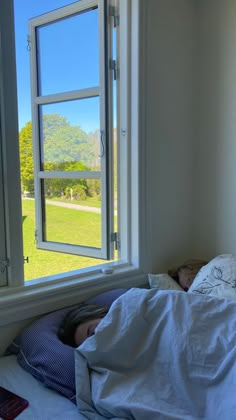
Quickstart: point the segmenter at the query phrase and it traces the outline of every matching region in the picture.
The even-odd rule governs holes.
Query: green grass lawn
[[[47,240],[55,242],[68,243],[76,245],[80,245],[101,248],[101,215],[96,213],[67,208],[59,207],[52,205],[47,205],[46,210]]]
[[[24,256],[29,258],[29,263],[24,265],[25,275],[25,280],[29,280],[47,276],[96,265],[100,263],[104,263],[104,260],[77,256],[55,252],[40,250],[36,248],[35,239],[35,223],[34,200],[22,200],[22,204],[24,248]],[[48,228],[47,233],[48,240],[53,241],[66,243],[79,244],[87,246],[100,247],[100,214],[71,209],[64,208],[51,205],[46,205],[46,212],[47,224]],[[88,205],[88,201],[83,204]]]

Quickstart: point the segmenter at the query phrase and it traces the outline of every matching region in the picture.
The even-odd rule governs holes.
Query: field
[[[34,200],[22,200],[23,229],[24,245],[24,257],[29,257],[29,263],[24,263],[25,276],[25,280],[29,280],[47,276],[96,265],[100,263],[104,263],[104,260],[100,260],[91,258],[77,256],[55,252],[40,250],[36,248],[35,239],[35,223]],[[50,205],[46,206],[47,223],[50,228],[47,233],[48,239],[66,243],[70,241],[71,243],[97,247],[100,246],[99,238],[100,226],[100,215],[89,211],[83,211]]]

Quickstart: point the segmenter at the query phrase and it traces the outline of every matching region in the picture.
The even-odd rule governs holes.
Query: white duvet
[[[172,419],[187,419],[232,420],[236,419],[236,303],[226,300],[174,291],[161,291],[137,289],[131,289],[114,302],[108,314],[99,325],[94,336],[86,340],[76,351],[76,369],[77,403],[79,411],[85,418],[93,420],[108,418],[113,419],[135,419],[139,420]]]

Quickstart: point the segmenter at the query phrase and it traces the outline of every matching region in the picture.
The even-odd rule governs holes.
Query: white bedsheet
[[[0,360],[0,385],[21,396],[29,401],[29,405],[17,418],[17,420],[73,420],[84,419],[83,415],[80,415],[77,408],[74,404],[64,397],[50,389],[45,388],[44,386],[28,373],[21,368],[17,362],[16,356],[12,355],[13,356],[1,357]]]
[[[145,420],[153,419],[232,420],[236,420],[236,303],[226,300],[174,291],[163,291],[132,289],[115,301],[108,314],[99,325],[94,336],[86,340],[76,351],[77,402],[80,411],[87,419],[96,420],[107,418]]]

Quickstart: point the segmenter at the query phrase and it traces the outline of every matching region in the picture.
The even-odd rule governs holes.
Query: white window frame
[[[140,0],[121,0],[120,5],[120,22],[122,29],[120,33],[122,45],[127,44],[127,48],[122,50],[120,58],[120,96],[121,106],[120,125],[121,137],[119,151],[122,164],[120,168],[122,175],[119,187],[122,199],[126,200],[126,206],[120,206],[120,228],[122,244],[120,257],[119,261],[113,263],[49,277],[23,283],[23,257],[19,166],[16,83],[14,48],[14,29],[13,0],[2,0],[1,5],[0,31],[1,35],[1,60],[4,64],[1,69],[0,77],[1,113],[1,130],[3,150],[4,171],[4,198],[4,206],[6,217],[5,224],[6,232],[7,256],[9,260],[8,275],[8,286],[0,288],[0,325],[4,324],[3,314],[7,314],[7,322],[13,321],[15,317],[19,320],[74,303],[92,293],[102,291],[109,288],[138,286],[146,283],[146,277],[141,268],[142,260],[140,254],[139,235],[142,227],[140,221],[141,197],[143,186],[141,185],[139,164],[140,160],[139,151],[139,15]],[[127,68],[122,71],[122,63],[126,64]]]
[[[8,263],[6,276],[8,286],[12,287],[24,284],[23,262],[22,225],[20,175],[19,156],[18,127],[17,95],[16,84],[16,70],[14,48],[14,22],[13,5],[11,2],[1,1],[0,24],[0,122],[0,131],[1,151],[2,169],[3,177],[2,182],[3,188],[1,194],[0,200],[2,204],[0,211],[0,216],[5,228],[5,238],[4,242],[5,246],[5,259]]]
[[[1,237],[0,246],[0,286],[4,286],[7,285],[7,267],[8,263],[6,253],[6,247],[5,240],[6,242],[5,223],[5,217],[4,204],[2,200],[0,203],[0,239]],[[4,194],[3,183],[3,172],[2,159],[0,159],[0,196],[1,198]],[[0,158],[2,155],[2,150],[0,150]],[[1,147],[1,140],[0,142],[0,149]]]
[[[106,172],[108,168],[107,163],[110,158],[110,147],[112,143],[112,137],[107,135],[107,125],[106,121],[109,111],[109,109],[106,114],[106,89],[110,87],[110,83],[106,83],[105,42],[104,23],[106,19],[106,8],[103,0],[80,0],[80,1],[34,18],[29,21],[31,72],[32,119],[34,151],[35,173],[35,193],[36,215],[36,234],[37,247],[41,249],[109,260],[113,258],[114,245],[111,239],[111,234],[114,230],[112,225],[114,209],[114,201],[109,199],[109,207],[107,197],[113,196],[109,188],[111,175]],[[43,25],[48,24],[52,24],[60,19],[67,18],[83,11],[89,10],[95,7],[98,7],[99,25],[99,40],[100,80],[98,86],[77,90],[47,95],[39,95],[38,80],[39,80],[37,60],[38,60],[36,33],[38,28]],[[40,106],[53,103],[60,103],[80,99],[90,98],[91,97],[98,97],[100,102],[100,126],[102,147],[103,153],[100,159],[101,167],[101,171],[78,172],[42,171],[40,167]],[[45,202],[42,196],[42,181],[48,178],[53,179],[53,178],[84,179],[92,178],[101,180],[101,248],[66,244],[48,241],[44,239],[43,207]]]

